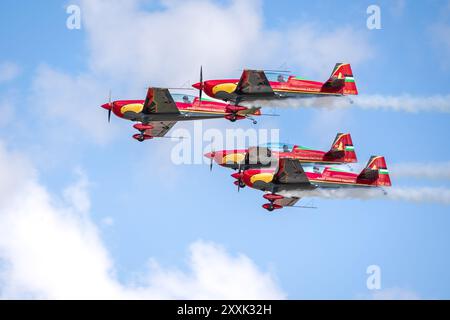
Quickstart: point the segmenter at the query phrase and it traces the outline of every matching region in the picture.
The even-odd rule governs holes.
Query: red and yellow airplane
[[[232,105],[211,99],[191,96],[183,94],[170,94],[169,90],[165,88],[153,88],[148,88],[147,95],[145,100],[126,100],[110,101],[102,105],[103,108],[108,110],[108,122],[112,113],[119,117],[137,122],[133,127],[140,132],[132,136],[138,141],[142,141],[156,137],[162,137],[179,121],[224,118],[233,122],[237,120],[248,118],[256,123],[252,116],[261,115],[260,108],[255,107],[249,108]]]
[[[263,197],[270,202],[262,206],[269,211],[287,206],[293,206],[301,197],[291,196],[294,191],[312,190],[318,188],[366,188],[383,187],[392,186],[384,157],[380,156],[372,156],[363,170],[359,173],[350,172],[337,168],[325,166],[303,166],[299,160],[295,159],[280,159],[276,168],[269,168],[249,169],[242,172],[240,178],[247,186],[267,192]]]
[[[270,100],[274,99],[315,97],[334,96],[357,95],[358,93],[350,64],[344,63],[337,63],[329,79],[325,82],[321,82],[309,80],[283,72],[245,69],[242,74],[240,79],[231,79],[211,80],[203,81],[202,71],[200,71],[200,81],[192,86],[211,97],[232,102],[237,106],[242,101]]]
[[[264,155],[269,161],[275,161],[280,158],[285,158],[296,159],[303,163],[337,164],[352,163],[358,162],[350,133],[338,133],[335,138],[329,151],[321,151],[298,145],[279,143],[268,143],[246,149],[223,150],[213,151],[204,155],[211,160],[211,166],[213,161],[221,166],[230,168],[235,170],[240,169],[245,170],[251,168],[261,167],[264,164],[258,163],[257,154]]]

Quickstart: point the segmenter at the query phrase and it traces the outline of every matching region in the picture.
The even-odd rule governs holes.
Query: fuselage
[[[352,163],[356,162],[356,157],[346,157],[344,152],[342,152],[342,157],[332,157],[329,152],[326,152],[318,150],[314,150],[303,146],[279,143],[270,143],[259,146],[265,148],[269,148],[271,151],[271,158],[275,161],[280,158],[286,158],[295,159],[304,164],[312,163],[316,163],[324,165],[331,164]],[[216,163],[224,167],[235,169],[244,163],[246,155],[249,150],[247,149],[236,149],[232,150],[225,150],[215,151],[211,153],[205,154],[206,157],[213,158]]]
[[[283,190],[306,190],[316,188],[331,188],[354,187],[373,187],[382,186],[382,183],[375,181],[360,180],[358,173],[350,172],[337,168],[329,167],[307,166],[303,166],[306,175],[309,181],[309,184],[278,184],[273,181],[276,172],[276,168],[251,169],[245,170],[242,174],[242,181],[248,186],[257,189],[265,191],[277,192]]]
[[[324,86],[324,82],[312,81],[291,75],[286,77],[281,81],[268,81],[275,95],[264,95],[260,94],[246,95],[239,96],[242,101],[286,98],[297,97],[295,98],[322,96],[337,96],[357,94],[356,88],[353,90],[348,90],[345,86],[337,90],[331,87]],[[208,80],[203,82],[203,89],[206,94],[211,97],[226,100],[234,100],[232,99],[238,95],[235,92],[240,79],[222,79],[218,80]],[[193,85],[197,90],[201,87],[199,82]],[[351,78],[344,80],[347,81],[355,81]],[[229,99],[226,99],[227,95],[229,95]]]
[[[223,118],[231,113],[228,109],[230,105],[227,103],[205,99],[200,100],[196,97],[185,95],[173,95],[173,96],[177,107],[180,112],[179,114],[167,113],[156,113],[146,114],[142,113],[145,100],[120,100],[114,101],[110,104],[105,104],[101,106],[106,109],[110,109],[116,116],[133,121],[183,121],[199,119]],[[260,111],[256,110],[252,115],[260,115]]]

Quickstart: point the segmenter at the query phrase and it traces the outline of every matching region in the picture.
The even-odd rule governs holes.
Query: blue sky
[[[285,209],[272,214],[262,211],[262,193],[247,188],[237,193],[228,170],[216,167],[211,174],[206,165],[176,165],[171,162],[171,149],[177,143],[164,139],[138,143],[132,139],[132,124],[114,117],[108,126],[105,111],[98,106],[105,101],[111,87],[114,99],[143,98],[146,85],[180,86],[185,81],[196,82],[199,65],[203,64],[207,77],[238,75],[241,68],[247,66],[274,68],[285,65],[298,75],[320,80],[331,71],[337,58],[351,62],[361,96],[399,97],[403,99],[449,99],[450,5],[448,1],[415,2],[409,1],[316,1],[251,2],[237,5],[231,1],[208,2],[142,1],[132,8],[117,1],[110,5],[100,2],[73,2],[81,6],[82,30],[66,29],[66,6],[72,2],[51,1],[40,3],[2,1],[0,15],[0,65],[13,65],[17,72],[7,80],[0,81],[0,109],[4,115],[0,125],[0,139],[9,153],[17,152],[27,159],[38,175],[37,182],[56,199],[60,199],[66,187],[78,180],[78,171],[88,178],[89,220],[97,231],[99,241],[113,262],[114,273],[119,282],[127,283],[146,271],[150,257],[164,268],[190,272],[188,246],[199,240],[219,244],[232,257],[247,256],[261,272],[269,272],[280,292],[292,299],[328,298],[347,299],[373,297],[374,293],[366,288],[366,267],[375,264],[382,268],[381,293],[396,293],[395,298],[407,295],[423,298],[450,298],[449,200],[373,199],[315,199],[316,210]],[[429,110],[397,111],[392,108],[295,108],[275,108],[280,117],[261,118],[256,128],[279,128],[282,140],[326,150],[337,132],[351,132],[359,161],[363,163],[373,154],[385,155],[388,165],[416,163],[420,166],[448,163],[449,107],[445,113],[431,106]],[[431,193],[450,189],[448,178],[436,179],[417,179],[405,175],[393,177],[394,187],[419,188],[434,188]],[[368,30],[366,8],[372,4],[380,5],[382,30]],[[231,124],[218,119],[202,123],[205,128],[253,128],[248,120]],[[196,24],[204,28],[203,21],[220,34],[202,34]],[[142,29],[129,23],[138,12]],[[194,124],[176,124],[192,133]],[[198,20],[192,18],[191,8],[198,8]],[[168,20],[182,17],[187,19],[170,24]],[[222,12],[223,20],[208,20]],[[237,37],[234,29],[236,25],[243,31]],[[122,22],[124,34],[116,26]],[[0,261],[13,263],[0,255]],[[9,292],[0,286],[0,294]]]

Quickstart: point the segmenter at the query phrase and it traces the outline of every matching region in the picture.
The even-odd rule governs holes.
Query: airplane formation
[[[347,63],[337,63],[328,79],[324,82],[308,80],[283,71],[257,70],[244,69],[240,79],[227,79],[203,80],[203,71],[200,67],[200,81],[192,86],[199,91],[198,97],[184,94],[171,94],[168,88],[149,87],[144,100],[124,100],[110,101],[101,106],[108,111],[108,122],[113,112],[117,117],[136,122],[133,126],[138,132],[132,136],[135,140],[142,141],[165,136],[177,121],[201,120],[223,118],[232,122],[239,120],[248,119],[256,123],[255,117],[264,115],[259,108],[242,106],[240,102],[275,101],[288,98],[318,98],[330,96],[340,97],[358,94],[351,66]],[[278,143],[268,143],[243,149],[212,151],[204,155],[210,160],[210,171],[214,163],[236,171],[231,175],[238,190],[248,187],[263,191],[263,198],[268,201],[261,206],[270,212],[285,207],[296,207],[303,191],[320,189],[355,188],[382,188],[392,186],[384,156],[372,156],[361,172],[356,173],[343,166],[358,162],[350,133],[338,133],[328,151],[321,151],[298,145]]]

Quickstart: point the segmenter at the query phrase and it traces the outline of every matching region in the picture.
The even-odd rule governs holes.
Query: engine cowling
[[[236,173],[238,172],[231,174],[231,178],[232,176],[233,178],[238,180],[241,179],[242,179],[243,174],[241,173]]]

